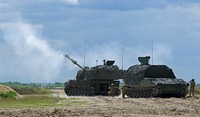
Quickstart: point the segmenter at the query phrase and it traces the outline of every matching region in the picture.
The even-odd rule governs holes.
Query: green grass
[[[66,99],[60,98],[55,98],[51,96],[37,95],[33,95],[31,96],[26,96],[22,98],[18,99],[6,99],[0,98],[0,108],[35,108],[46,107],[50,107],[67,106],[75,106],[79,105],[78,106],[87,103],[83,101],[81,101],[77,98],[70,98]]]
[[[12,86],[11,88],[20,94],[23,95],[38,94],[47,94],[51,93],[51,91],[47,89],[43,88],[36,87],[26,86]]]
[[[0,92],[0,97],[2,98],[11,99],[15,99],[17,95],[17,93],[13,91],[8,91],[10,92]]]
[[[42,85],[46,85],[44,84],[32,83],[28,84],[24,84],[16,82],[7,82],[3,83],[0,83],[0,84],[5,85],[13,89],[14,90],[18,93],[22,95],[38,94],[48,94],[52,92],[47,88],[51,86],[52,87],[58,86],[62,86],[62,83],[48,84],[46,87]]]

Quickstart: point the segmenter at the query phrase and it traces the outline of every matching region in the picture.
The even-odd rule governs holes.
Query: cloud
[[[140,56],[152,56],[152,51],[151,47],[147,47],[140,45],[133,47],[125,45],[124,46],[124,51],[122,50],[123,46],[122,43],[116,41],[114,42],[109,42],[98,45],[87,45],[85,62],[86,66],[92,67],[92,66],[103,64],[103,61],[104,59],[109,60],[115,60],[115,64],[122,68],[122,53],[124,53],[123,56],[123,68],[127,69],[129,67],[136,64],[140,64],[137,59]],[[167,44],[156,43],[154,46],[154,64],[166,64],[167,59],[168,60],[171,60],[173,57],[171,50],[171,47]],[[81,54],[76,52],[71,55],[72,57],[73,58],[78,61],[79,64],[83,65],[84,63],[84,53]],[[98,60],[98,63],[96,63],[96,60]]]
[[[151,65],[153,61],[153,64],[166,64],[166,61],[171,60],[173,58],[173,54],[171,50],[171,48],[168,44],[160,43],[155,43],[153,49],[153,53],[152,52],[152,47],[146,47],[142,45],[138,45],[135,47],[125,47],[124,57],[125,63],[126,68],[130,66],[130,65],[139,64],[138,60],[136,59],[141,56],[143,57],[144,56],[151,56],[150,63]],[[152,58],[152,53],[153,55],[153,56]]]
[[[79,4],[79,0],[62,0],[68,4],[74,5],[78,5]]]
[[[144,0],[146,1],[142,0],[125,0],[127,1],[121,0],[81,0],[80,2],[80,6],[85,8],[92,9],[96,9],[113,10],[139,10],[149,8],[165,8],[167,6],[166,2],[165,2],[162,0]]]
[[[87,40],[86,65],[90,67],[96,65],[96,60],[98,60],[98,64],[102,64],[102,59],[112,59],[116,60],[116,64],[121,67],[121,45],[120,40],[124,40],[125,44],[124,59],[124,68],[127,68],[132,65],[139,64],[136,57],[151,55],[151,40],[155,41],[154,50],[154,64],[166,64],[178,69],[181,76],[190,78],[191,74],[198,74],[198,67],[194,70],[194,65],[198,66],[199,54],[199,42],[200,16],[199,12],[200,8],[197,2],[184,2],[187,0],[183,0],[183,2],[170,0],[158,0],[158,4],[155,0],[147,0],[143,1],[139,0],[120,0],[79,0],[77,6],[71,8],[70,3],[63,0],[56,1],[52,0],[43,0],[29,1],[25,4],[25,0],[23,0],[23,4],[19,4],[15,5],[21,13],[11,12],[1,9],[0,19],[1,23],[5,23],[13,33],[8,33],[7,35],[21,38],[24,31],[17,31],[20,30],[31,30],[30,32],[38,39],[38,43],[43,43],[45,48],[50,48],[51,53],[59,53],[56,55],[61,55],[61,51],[70,52],[71,57],[78,61],[83,66],[83,60],[84,40]],[[26,73],[27,78],[31,74],[41,73],[33,68],[42,67],[41,66],[39,61],[49,61],[47,55],[42,54],[45,49],[37,46],[36,42],[31,42],[36,44],[31,46],[25,41],[21,39],[24,44],[16,47],[10,42],[6,39],[6,47],[2,47],[2,49],[6,48],[12,54],[1,54],[6,55],[8,60],[7,65],[11,64],[17,68],[21,69],[16,70],[3,64],[7,58],[2,59],[3,68],[7,68],[11,69],[11,74],[14,73],[19,77]],[[74,77],[78,68],[67,60],[64,60],[64,64],[61,68],[62,82],[64,78]],[[51,80],[56,81],[61,78],[59,75]],[[36,63],[30,69],[28,65],[31,63]],[[192,68],[189,72],[183,68]],[[22,48],[28,48],[24,52]],[[20,29],[18,25],[23,25]],[[0,37],[3,35],[0,31]],[[10,60],[11,58],[15,58],[15,60]],[[19,16],[23,13],[23,17]],[[41,59],[38,58],[45,58],[45,60]],[[40,78],[40,75],[35,76]]]
[[[0,8],[5,8],[9,7],[9,4],[5,3],[0,3]]]
[[[152,9],[150,8],[157,9],[165,9],[172,6],[188,6],[194,4],[199,4],[200,2],[196,0],[189,0],[191,1],[185,0],[179,0],[181,1],[173,0],[125,0],[127,1],[121,0],[80,0],[79,3],[81,7],[90,9],[94,9],[111,10],[137,10]]]

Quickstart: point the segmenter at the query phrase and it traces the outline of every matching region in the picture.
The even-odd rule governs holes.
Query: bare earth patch
[[[67,98],[77,98],[81,101],[84,101],[88,103],[82,105],[76,106],[71,106],[51,108],[28,109],[16,109],[12,110],[8,109],[0,109],[0,116],[11,116],[18,117],[16,116],[24,117],[31,116],[29,117],[40,116],[44,116],[65,117],[77,116],[86,117],[139,117],[167,117],[171,116],[184,117],[198,117],[200,113],[200,101],[199,97],[183,98],[137,98],[139,99],[133,98],[129,98],[123,99],[120,97],[105,97],[101,96],[89,97],[68,97],[64,95],[62,91],[56,92],[56,96],[61,96]]]

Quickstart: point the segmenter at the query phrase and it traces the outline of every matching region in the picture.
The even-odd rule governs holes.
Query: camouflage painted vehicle
[[[84,67],[84,68],[77,63],[78,62],[74,60],[67,55],[64,56],[70,60],[81,69],[77,72],[76,79],[67,81],[64,85],[64,90],[67,96],[84,96],[103,95],[108,95],[109,87],[112,83],[114,84],[115,88],[115,94],[116,96],[120,95],[121,92],[119,88],[120,81],[118,80],[121,79],[123,76],[123,70],[120,70],[118,66],[113,64],[116,61],[105,61],[104,59],[104,64],[89,68],[90,67]]]
[[[129,97],[137,98],[144,97],[184,97],[187,95],[188,91],[188,83],[187,83],[182,79],[177,79],[174,74],[172,70],[173,69],[171,69],[165,65],[150,65],[149,62],[150,57],[148,56],[146,57],[138,57],[138,59],[141,63],[140,65],[136,65],[132,66],[127,70],[126,71],[124,77],[124,81],[126,89],[126,95]]]

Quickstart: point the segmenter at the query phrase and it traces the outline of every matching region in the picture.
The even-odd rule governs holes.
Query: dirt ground
[[[32,109],[17,109],[11,110],[7,109],[5,110],[0,109],[0,116],[7,117],[5,116],[16,117],[29,117],[44,116],[49,117],[47,116],[56,117],[74,117],[72,116],[79,117],[167,117],[171,116],[176,117],[199,117],[200,115],[200,97],[182,98],[129,98],[123,99],[119,96],[120,97],[105,97],[101,96],[89,97],[68,97],[60,90],[55,90],[54,92],[54,96],[66,98],[79,98],[80,101],[86,101],[87,103],[79,106],[67,107],[46,108]]]

